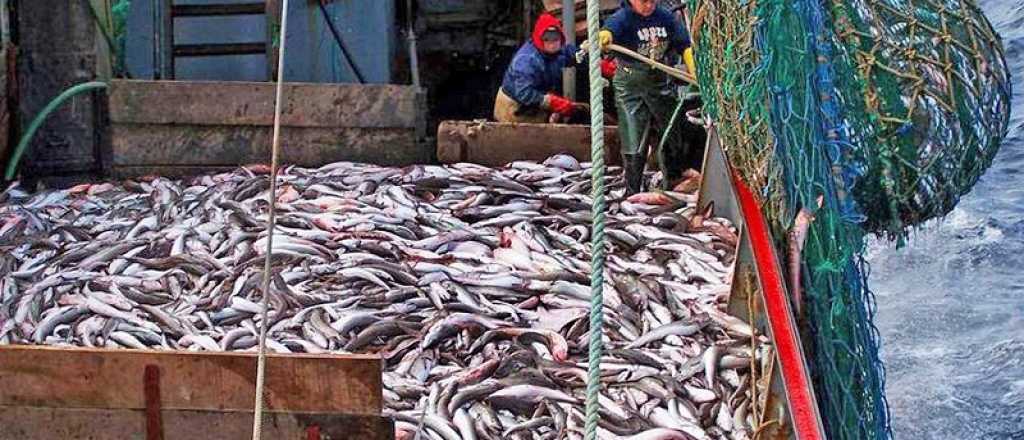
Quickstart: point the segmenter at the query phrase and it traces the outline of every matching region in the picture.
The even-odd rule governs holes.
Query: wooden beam
[[[114,80],[109,91],[111,124],[235,125],[272,126],[274,111],[275,83]],[[378,128],[416,128],[422,125],[421,99],[413,87],[394,85],[367,85],[287,83],[284,90],[282,124],[287,127],[313,127],[326,128],[349,127]]]
[[[257,357],[251,353],[206,353],[118,350],[95,350],[29,346],[0,346],[0,406],[55,408],[123,409],[143,411],[145,407],[144,372],[147,365],[157,365],[160,371],[161,407],[166,410],[252,411]],[[266,403],[269,411],[283,411],[379,415],[382,409],[381,361],[378,357],[350,355],[269,355],[266,376]],[[164,426],[173,426],[173,422],[165,420]]]
[[[234,170],[238,166],[212,166],[208,167],[202,166],[113,166],[108,171],[109,177],[115,179],[125,179],[149,176],[158,176],[166,178],[179,178],[202,174],[215,174]]]
[[[109,171],[119,177],[130,177],[132,171],[169,169],[181,175],[183,167],[195,167],[193,174],[211,166],[227,167],[268,161],[270,156],[270,133],[273,121],[274,83],[155,81],[114,80],[109,94],[111,159]],[[282,159],[284,163],[313,167],[336,161],[368,162],[392,166],[433,162],[433,149],[425,143],[425,94],[412,87],[392,85],[309,84],[285,84],[282,121],[283,129]]]
[[[113,166],[192,166],[196,167],[225,166],[229,167],[251,163],[265,163],[270,161],[271,127],[206,126],[138,125],[132,124],[111,126]],[[412,130],[349,128],[306,128],[284,127],[282,131],[281,163],[312,167],[339,161],[364,162],[397,166],[432,162],[429,150],[417,144]]]
[[[145,426],[144,411],[121,409],[41,408],[23,407],[0,407],[0,437],[23,440],[77,439],[104,440],[142,439]],[[320,438],[337,439],[393,440],[393,422],[383,416],[331,414],[267,412],[264,418],[262,438],[297,440],[308,439],[307,431],[312,427],[321,434]],[[252,437],[252,412],[165,410],[162,414],[165,430],[163,440],[224,439],[247,439]]]
[[[516,160],[543,160],[553,155],[561,153],[569,154],[581,161],[589,161],[591,156],[591,144],[590,127],[584,125],[506,123],[476,121],[443,121],[438,128],[437,155],[439,161],[443,163],[469,162],[490,166],[501,166]],[[616,126],[608,126],[605,130],[606,158],[609,164],[617,164],[621,163],[620,152],[620,144]]]

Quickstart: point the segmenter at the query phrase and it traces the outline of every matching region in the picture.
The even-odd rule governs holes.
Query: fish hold
[[[495,168],[465,163],[396,168],[342,161],[315,169],[286,165],[280,169],[276,194],[264,166],[180,179],[156,177],[31,194],[13,185],[0,194],[0,254],[0,343],[196,351],[256,351],[263,319],[267,319],[267,348],[275,353],[366,353],[383,358],[383,413],[395,420],[396,438],[423,440],[583,440],[591,294],[591,165],[560,154],[543,162],[521,161]],[[696,206],[699,174],[688,172],[690,186],[613,201],[607,207],[604,338],[608,349],[597,372],[606,383],[599,399],[599,439],[750,439],[757,431],[753,415],[765,413],[750,396],[751,375],[767,371],[774,352],[769,339],[724,310],[736,253],[736,226]],[[269,292],[263,292],[270,201],[277,200]],[[616,195],[625,187],[621,167],[609,167],[607,186]]]

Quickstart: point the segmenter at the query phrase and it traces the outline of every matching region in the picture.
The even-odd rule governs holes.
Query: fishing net
[[[913,226],[948,213],[989,166],[1008,128],[1010,85],[1000,39],[971,0],[691,0],[692,23],[704,111],[716,121],[718,133],[735,168],[759,194],[780,249],[799,209],[816,211],[802,256],[803,318],[801,322],[821,413],[830,439],[890,438],[889,416],[884,394],[884,369],[878,358],[878,333],[873,324],[874,298],[866,283],[868,269],[862,257],[866,235],[872,233],[902,240]]]

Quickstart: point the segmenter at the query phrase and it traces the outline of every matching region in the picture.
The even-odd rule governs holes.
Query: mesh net
[[[861,117],[847,118],[851,137],[860,144],[874,147],[860,150],[867,174],[853,190],[866,215],[865,228],[898,236],[909,226],[948,213],[990,165],[1008,126],[1010,85],[1000,40],[976,5],[966,0],[887,0],[881,1],[847,0],[829,4],[834,20],[834,63],[841,104],[847,111]]]
[[[1009,113],[1009,79],[999,39],[975,5],[966,0],[691,0],[692,23],[704,111],[716,121],[719,135],[737,172],[758,192],[781,251],[787,249],[786,237],[800,208],[815,211],[802,256],[801,282],[804,292],[802,327],[820,408],[830,439],[892,438],[884,392],[884,369],[878,357],[878,333],[873,324],[874,298],[866,283],[868,269],[862,257],[866,234],[874,233],[902,240],[909,228],[949,212],[990,164],[1006,131]]]

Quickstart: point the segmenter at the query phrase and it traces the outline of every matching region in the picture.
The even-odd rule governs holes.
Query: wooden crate
[[[149,174],[174,175],[193,174],[253,163],[270,163],[276,84],[244,82],[158,81],[116,80],[111,83],[109,94],[110,126],[110,154],[107,170],[117,178]],[[431,162],[433,150],[423,142],[425,134],[425,97],[416,89],[409,86],[287,83],[283,91],[281,147],[281,163],[314,167],[337,161],[371,162],[386,165],[403,165]]]
[[[591,128],[587,125],[488,122],[484,121],[444,121],[438,126],[437,139],[437,157],[441,163],[470,162],[488,166],[502,166],[515,160],[529,160],[542,161],[556,154],[568,154],[583,162],[591,161]],[[617,165],[621,162],[620,151],[620,139],[617,132],[617,126],[605,126],[605,138],[606,160],[609,165]]]
[[[210,353],[74,349],[27,346],[0,347],[0,438],[25,440],[65,438],[110,439],[249,439],[252,433],[256,356],[250,353]],[[369,356],[309,355],[269,355],[267,360],[263,438],[282,439],[393,439],[393,423],[382,416],[381,359]]]

